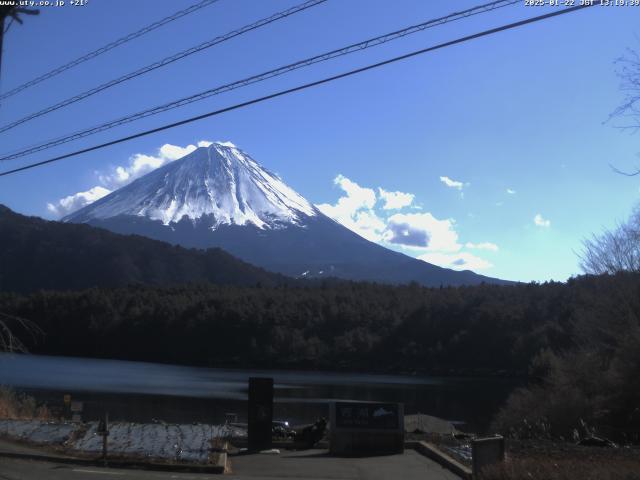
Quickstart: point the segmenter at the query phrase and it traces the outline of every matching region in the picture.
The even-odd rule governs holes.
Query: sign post
[[[79,401],[74,401],[70,403],[71,421],[74,423],[82,423],[83,402]]]
[[[103,418],[99,422],[97,428],[97,434],[103,436],[103,452],[102,456],[106,465],[107,459],[107,438],[109,434],[108,425],[108,411]]]
[[[339,455],[357,455],[402,453],[404,449],[404,411],[403,404],[397,403],[355,402],[335,402],[330,405],[330,452]]]
[[[71,404],[71,395],[66,393],[63,397],[63,406],[64,418],[68,420],[69,419],[71,418],[71,408],[70,410]]]
[[[270,449],[272,445],[273,396],[273,378],[251,377],[249,381],[248,422],[248,444],[249,450],[257,451]]]

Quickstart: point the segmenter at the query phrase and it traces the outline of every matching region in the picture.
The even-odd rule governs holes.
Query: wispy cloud
[[[439,176],[441,182],[442,182],[448,187],[456,189],[461,190],[463,189],[465,185],[463,182],[454,180],[450,178],[447,176]]]
[[[94,202],[107,195],[112,191],[101,186],[96,186],[86,191],[77,193],[63,198],[54,203],[47,203],[47,210],[56,217],[60,218],[68,214]]]
[[[471,249],[485,250],[494,251],[494,252],[499,250],[498,246],[495,244],[490,242],[486,242],[476,243],[468,242],[464,245],[468,248]]]
[[[447,176],[440,176],[439,178],[441,182],[445,184],[447,187],[455,189],[460,192],[460,198],[463,199],[465,197],[463,189],[471,185],[469,182],[465,182],[454,180]]]
[[[539,227],[548,228],[552,225],[551,224],[550,220],[546,219],[540,214],[539,213],[535,215],[534,220],[534,224]]]
[[[489,261],[467,252],[460,252],[451,254],[439,252],[430,252],[418,256],[418,258],[426,262],[434,264],[439,266],[456,270],[482,270],[490,268],[493,266]]]

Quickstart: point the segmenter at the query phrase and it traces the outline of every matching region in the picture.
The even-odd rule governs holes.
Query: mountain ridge
[[[472,285],[484,282],[505,284],[510,282],[480,275],[468,270],[458,271],[437,266],[389,249],[365,239],[322,213],[319,209],[233,144],[213,143],[161,167],[62,219],[68,223],[86,223],[122,234],[136,234],[190,248],[218,247],[245,261],[271,271],[294,277],[324,278],[328,276],[357,281],[371,281],[394,284],[416,282],[426,286],[457,285]]]
[[[256,285],[275,286],[288,283],[294,280],[249,264],[218,248],[203,250],[188,249],[137,235],[124,236],[110,231],[83,224],[68,224],[21,215],[4,206],[0,205],[0,287],[0,291],[25,292],[40,290],[75,290],[93,287],[120,287],[133,284],[168,286],[191,283],[210,283],[243,286],[252,286]]]

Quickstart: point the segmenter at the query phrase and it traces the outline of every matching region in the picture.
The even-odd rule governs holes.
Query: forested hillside
[[[522,284],[510,286],[485,285],[454,288],[425,288],[415,285],[393,287],[361,283],[321,284],[317,286],[242,287],[209,285],[166,288],[138,286],[70,292],[45,291],[27,295],[0,293],[0,312],[35,322],[44,331],[41,336],[15,330],[34,353],[101,357],[226,367],[312,369],[456,375],[515,375],[528,378],[530,388],[516,393],[496,424],[501,431],[512,429],[520,434],[567,435],[581,422],[640,428],[638,413],[640,365],[640,274],[620,273],[615,275],[585,276],[564,283]]]
[[[19,215],[0,204],[0,291],[28,292],[43,289],[67,290],[94,287],[114,287],[135,284],[170,285],[197,282],[206,282],[239,285],[274,285],[288,281],[286,277],[268,272],[262,269],[246,263],[217,248],[206,250],[186,249],[134,235],[123,236],[89,226],[46,221],[38,218]]]
[[[640,276],[621,275],[614,277],[584,277],[564,283],[556,283],[429,289],[414,285],[394,287],[360,283],[348,283],[310,287],[246,288],[214,285],[169,288],[137,287],[114,289],[93,289],[77,292],[41,292],[26,296],[0,294],[0,311],[32,320],[42,328],[46,335],[30,349],[36,353],[95,356],[219,366],[257,367],[280,367],[445,373],[463,373],[525,375],[533,357],[543,349],[566,350],[596,333],[590,326],[615,325],[626,308],[617,300],[622,288],[638,288]]]

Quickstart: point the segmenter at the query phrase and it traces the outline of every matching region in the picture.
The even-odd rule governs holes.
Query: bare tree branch
[[[616,69],[616,73],[620,81],[620,89],[624,96],[622,103],[610,114],[604,123],[611,122],[615,119],[623,119],[623,125],[615,125],[615,128],[635,134],[640,130],[640,53],[636,50],[627,47],[626,54],[615,61]],[[615,172],[626,176],[636,176],[640,174],[640,167],[631,172],[626,172],[610,165]]]
[[[637,168],[635,171],[631,172],[626,172],[618,169],[618,168],[611,164],[609,164],[610,168],[615,172],[622,175],[631,177],[632,176],[636,176],[640,174],[640,168]]]
[[[33,340],[44,333],[37,324],[30,320],[5,313],[0,312],[0,351],[9,352],[27,352],[27,348],[21,339],[12,332],[19,330],[26,334],[30,335]]]
[[[596,274],[613,274],[624,271],[640,272],[640,209],[637,208],[626,223],[620,224],[612,230],[606,230],[602,233],[591,238],[583,240],[583,250],[579,255],[581,268],[585,273]]]

